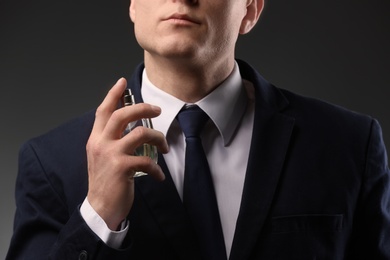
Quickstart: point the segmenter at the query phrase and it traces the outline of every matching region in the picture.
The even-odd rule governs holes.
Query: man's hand
[[[143,118],[152,118],[158,116],[161,112],[161,108],[146,104],[138,104],[117,109],[117,105],[127,84],[125,79],[121,78],[111,89],[97,110],[93,128],[87,144],[87,151],[89,182],[89,188],[87,197],[89,202],[94,209],[103,219],[111,230],[117,230],[120,224],[127,216],[132,206],[134,197],[134,181],[133,176],[136,171],[146,172],[157,180],[164,180],[165,177],[160,167],[148,157],[140,156],[134,156],[134,152],[137,147],[145,143],[157,146],[158,150],[164,153],[168,152],[168,146],[165,138],[161,132],[143,127],[138,127],[123,137],[123,131],[128,123]]]

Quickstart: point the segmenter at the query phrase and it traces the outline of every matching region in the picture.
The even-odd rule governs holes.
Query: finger
[[[101,104],[99,106],[96,111],[95,120],[93,128],[93,132],[94,131],[102,132],[112,114],[117,108],[118,103],[122,96],[125,89],[127,85],[127,82],[125,78],[120,78],[112,88],[111,88]]]
[[[131,106],[121,108],[113,112],[105,127],[104,132],[105,137],[112,139],[117,139],[122,137],[122,134],[125,128],[130,122],[134,122],[143,118],[152,118],[157,116],[161,114],[161,109],[158,107],[143,103],[139,103]]]
[[[162,170],[161,167],[150,158],[145,156],[128,156],[128,162],[131,167],[129,170],[129,177],[133,177],[136,172],[140,171],[146,173],[151,176],[155,179],[159,181],[163,181],[165,179],[165,175]]]
[[[169,152],[169,147],[166,139],[164,135],[160,132],[156,130],[143,127],[137,127],[131,132],[123,137],[120,143],[121,147],[119,148],[125,153],[130,154],[134,154],[135,149],[140,146],[146,143],[152,145],[156,146],[161,153],[165,153]]]

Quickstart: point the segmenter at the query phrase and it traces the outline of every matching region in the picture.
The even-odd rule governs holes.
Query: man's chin
[[[143,49],[147,52],[150,53],[151,56],[157,58],[169,59],[173,61],[187,60],[189,61],[197,58],[200,54],[198,49],[196,48],[189,48],[177,47],[169,46],[168,48],[152,49]]]

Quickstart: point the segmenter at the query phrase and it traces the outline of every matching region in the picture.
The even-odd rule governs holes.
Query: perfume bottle
[[[135,155],[140,156],[147,156],[151,158],[156,164],[157,162],[158,156],[157,147],[146,143],[136,148],[135,153]],[[139,126],[147,127],[148,128],[153,129],[152,123],[150,118],[141,118],[143,119],[137,121],[131,122],[128,124],[124,132],[124,136],[130,132],[135,128]],[[124,91],[123,98],[123,102],[124,106],[130,106],[135,104],[134,96],[129,88]],[[143,176],[148,174],[140,171],[137,171],[134,176],[134,177],[138,177]]]

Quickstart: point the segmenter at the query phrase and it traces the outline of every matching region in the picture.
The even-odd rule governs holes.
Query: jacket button
[[[87,260],[88,258],[88,253],[84,250],[82,250],[79,255],[79,258],[77,259],[82,260]]]

